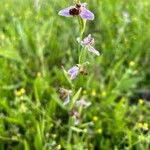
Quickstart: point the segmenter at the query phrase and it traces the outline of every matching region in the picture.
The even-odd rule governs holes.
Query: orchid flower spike
[[[62,10],[60,10],[58,14],[62,16],[69,17],[75,16],[79,16],[83,19],[90,20],[94,20],[94,14],[90,11],[87,9],[86,8],[86,3],[80,3],[82,4],[79,3],[74,6],[71,6]]]
[[[98,51],[93,47],[94,41],[94,37],[93,39],[90,33],[88,36],[83,39],[84,40],[80,42],[79,40],[77,41],[81,43],[82,46],[86,46],[87,47],[89,52],[93,53],[98,56],[100,55],[99,51]]]

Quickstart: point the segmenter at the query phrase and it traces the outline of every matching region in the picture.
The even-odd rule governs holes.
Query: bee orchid
[[[81,100],[76,101],[76,104],[79,108],[80,106],[85,108],[90,106],[91,104],[91,102],[88,102],[83,99],[79,99]]]
[[[80,42],[81,41],[77,39],[78,43],[79,41],[80,43],[82,46],[86,46],[89,52],[93,53],[98,56],[100,55],[99,51],[98,51],[93,47],[94,41],[94,37],[93,39],[90,33],[88,36],[83,39],[84,40]]]
[[[72,93],[72,92],[73,91],[62,88],[60,88],[59,91],[59,95],[62,100],[63,100],[63,104],[66,105],[70,102],[70,97]]]
[[[78,111],[74,109],[75,110],[70,111],[69,114],[71,116],[75,119],[75,125],[78,125],[80,121],[80,115]]]
[[[75,16],[79,16],[83,19],[90,20],[94,20],[94,14],[90,11],[87,9],[86,8],[86,3],[82,3],[80,4],[76,4],[75,6],[71,6],[67,8],[60,10],[58,14],[62,16],[69,17]]]

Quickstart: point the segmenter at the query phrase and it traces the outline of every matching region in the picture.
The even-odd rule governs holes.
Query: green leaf
[[[123,91],[127,91],[135,86],[141,79],[140,77],[133,77],[129,78],[122,78],[119,82],[116,88],[116,90]]]
[[[36,122],[36,133],[34,141],[34,146],[36,150],[42,150],[43,144],[43,136],[42,135],[40,126],[38,122]]]
[[[73,90],[74,86],[71,80],[68,76],[68,74],[64,68],[65,67],[62,67],[64,75],[70,85]]]
[[[17,50],[11,49],[6,49],[8,50],[4,49],[0,49],[0,56],[1,56],[8,59],[14,60],[20,62],[22,62],[22,60]]]
[[[25,139],[23,142],[24,146],[24,150],[30,150],[30,147],[27,141]]]
[[[75,103],[78,99],[82,90],[82,88],[80,88],[74,96],[73,96],[71,101],[70,104],[69,108],[70,110],[74,107]]]

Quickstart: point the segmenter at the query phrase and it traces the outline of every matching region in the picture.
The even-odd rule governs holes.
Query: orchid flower
[[[90,33],[87,37],[86,37],[80,42],[81,41],[77,39],[77,41],[81,43],[82,46],[86,46],[89,52],[93,53],[98,56],[100,55],[99,51],[98,51],[93,47],[94,41],[94,37],[93,39]]]
[[[59,92],[60,96],[60,98],[65,102],[62,104],[67,105],[70,101],[70,97],[72,93],[72,91],[71,90],[63,89],[65,88],[60,88]]]
[[[85,108],[90,106],[91,104],[91,102],[88,102],[83,99],[76,101],[76,105],[79,106],[84,107]]]
[[[80,121],[80,115],[78,111],[77,110],[73,110],[69,113],[70,115],[70,116],[74,117],[75,121],[75,125],[78,125]]]
[[[62,16],[69,17],[75,16],[79,16],[83,19],[90,20],[94,20],[94,14],[90,11],[87,9],[86,8],[86,3],[82,3],[80,4],[76,4],[75,6],[71,6],[67,8],[60,10],[58,14]]]

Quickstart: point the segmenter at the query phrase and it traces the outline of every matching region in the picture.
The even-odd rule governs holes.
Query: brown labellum
[[[80,73],[83,75],[88,75],[87,69],[85,67],[81,67],[80,69]]]
[[[79,4],[75,4],[77,5],[73,8],[69,10],[69,14],[75,16],[79,15],[81,12],[81,5]]]
[[[60,99],[65,100],[68,96],[70,94],[69,90],[62,88],[60,88],[59,91],[59,95]]]

